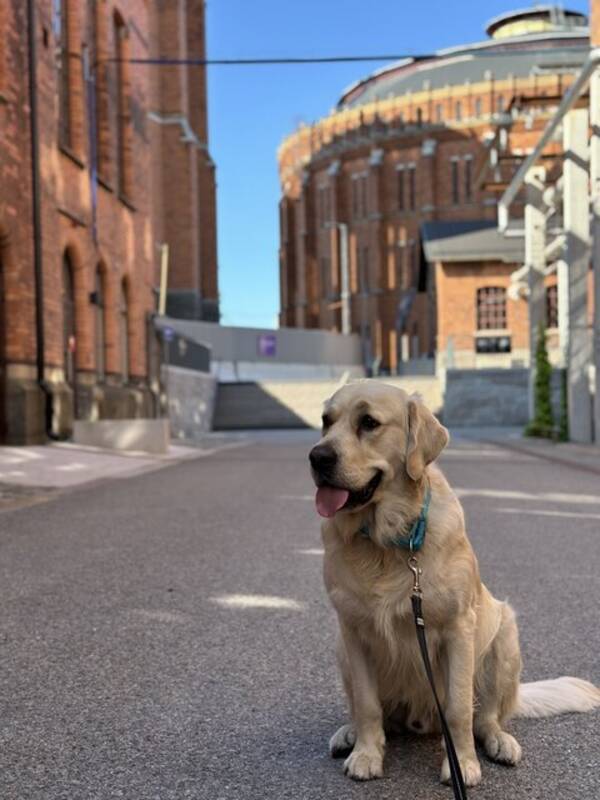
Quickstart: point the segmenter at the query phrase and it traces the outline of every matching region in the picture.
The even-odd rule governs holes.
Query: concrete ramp
[[[222,430],[269,428],[320,428],[322,407],[325,400],[333,394],[340,384],[338,381],[262,381],[245,383],[222,383],[218,388],[214,424],[215,429]],[[441,411],[442,402],[439,384],[436,378],[431,376],[381,378],[384,382],[400,387],[410,393],[419,392],[428,406],[437,413]]]

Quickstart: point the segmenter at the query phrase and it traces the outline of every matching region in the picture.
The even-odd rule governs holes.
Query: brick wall
[[[192,290],[217,305],[214,169],[207,152],[181,141],[181,126],[158,126],[147,114],[186,114],[199,139],[206,140],[206,88],[199,68],[178,67],[175,79],[161,68],[109,61],[117,56],[123,59],[179,55],[172,49],[171,8],[178,7],[180,29],[188,30],[185,52],[199,58],[204,52],[204,4],[198,0],[149,3],[145,0],[99,0],[95,3],[62,0],[63,18],[56,17],[52,0],[36,2],[36,79],[38,105],[45,352],[45,377],[54,400],[52,427],[57,435],[68,435],[74,414],[84,418],[151,414],[147,316],[156,309],[154,287],[158,285],[159,242],[169,241],[173,255],[172,286]],[[44,438],[43,404],[32,401],[32,419],[20,417],[18,404],[41,393],[36,381],[36,362],[33,197],[31,172],[27,5],[19,0],[0,0],[0,286],[0,358],[3,383],[0,422],[6,440],[19,441]],[[70,356],[65,350],[65,328],[70,316],[65,261],[73,278],[75,352]],[[95,90],[84,79],[83,50],[96,65]],[[93,160],[92,139],[96,140],[98,184],[89,179]],[[188,87],[185,95],[173,93],[173,86]],[[189,248],[178,258],[179,241]],[[78,380],[70,374],[70,358]]]
[[[281,297],[280,324],[340,330],[339,297],[340,272],[339,246],[327,228],[340,222],[348,224],[352,326],[355,333],[365,329],[370,340],[370,356],[392,372],[398,368],[398,353],[415,357],[431,356],[445,345],[444,334],[436,338],[435,270],[420,258],[420,224],[426,220],[495,220],[498,194],[477,181],[487,159],[485,141],[498,129],[500,109],[508,109],[513,98],[538,98],[540,105],[531,105],[512,124],[506,143],[506,152],[523,153],[535,143],[552,112],[552,103],[539,98],[561,96],[574,76],[546,74],[500,80],[490,79],[432,90],[427,89],[353,107],[343,107],[310,127],[305,126],[283,141],[278,154],[283,198],[280,208],[285,235],[280,251]],[[497,285],[506,285],[513,265],[471,266],[468,293],[472,295],[476,284],[498,279]],[[515,326],[513,338],[519,349],[528,347],[523,335],[527,325],[527,303],[510,300],[510,324]],[[367,210],[357,216],[352,206],[352,185],[362,173],[368,177]],[[333,195],[327,220],[319,210],[318,192],[329,187]],[[452,317],[457,306],[444,307],[445,288],[437,294],[437,313]],[[519,164],[502,164],[500,182],[508,180]],[[473,324],[455,332],[473,344]],[[366,272],[365,287],[369,299],[361,298],[360,269]],[[405,303],[408,310],[398,330],[399,308]],[[554,142],[546,152],[560,156],[560,146]],[[403,199],[399,198],[399,173],[404,174]],[[454,324],[472,308],[459,308]],[[515,202],[512,211],[518,217],[521,203]],[[323,265],[329,273],[324,279]]]
[[[161,68],[159,75],[162,116],[182,114],[188,119],[196,138],[192,143],[182,143],[183,129],[175,123],[157,126],[157,144],[162,154],[161,162],[169,167],[157,175],[160,196],[157,200],[161,207],[159,214],[162,220],[162,240],[170,245],[169,285],[171,290],[169,310],[173,316],[218,319],[218,298],[215,185],[214,165],[208,150],[206,70],[201,66],[170,66]],[[156,53],[165,57],[184,59],[204,59],[206,54],[203,0],[158,0],[159,22],[156,31]]]

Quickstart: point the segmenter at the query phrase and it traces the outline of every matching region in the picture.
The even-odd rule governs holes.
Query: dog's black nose
[[[327,473],[333,470],[337,462],[337,455],[334,449],[329,445],[324,444],[315,446],[310,452],[309,457],[310,463],[313,469],[319,473]]]

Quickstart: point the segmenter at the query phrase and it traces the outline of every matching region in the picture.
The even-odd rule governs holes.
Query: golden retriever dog
[[[439,731],[433,696],[421,660],[411,607],[413,576],[407,565],[408,551],[392,542],[399,536],[405,536],[421,512],[426,494],[431,495],[424,546],[416,553],[422,572],[423,607],[428,645],[437,688],[453,738],[466,785],[473,786],[482,778],[474,740],[478,739],[489,758],[512,766],[521,759],[521,746],[504,727],[513,716],[538,717],[572,711],[587,711],[600,705],[600,690],[586,681],[568,677],[520,685],[521,662],[517,626],[511,606],[494,598],[481,581],[476,557],[466,535],[463,508],[434,461],[450,440],[447,431],[417,397],[382,382],[365,380],[343,386],[325,403],[322,438],[309,454],[316,491],[317,510],[325,519],[322,526],[325,586],[339,620],[338,659],[351,717],[330,739],[331,756],[345,756],[345,774],[360,781],[382,776],[386,732],[399,726],[423,733]],[[450,781],[448,759],[442,759],[441,781]]]

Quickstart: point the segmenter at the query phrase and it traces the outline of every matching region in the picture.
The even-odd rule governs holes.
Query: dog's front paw
[[[364,781],[382,777],[383,775],[383,755],[375,748],[371,750],[354,750],[344,763],[344,773],[355,780]]]
[[[499,731],[486,737],[484,741],[484,749],[489,758],[500,763],[508,765],[515,765],[521,760],[522,754],[521,746],[513,736],[503,731]]]
[[[481,769],[480,764],[475,756],[462,758],[459,755],[459,760],[464,782],[467,787],[471,787],[477,785],[481,780]],[[445,756],[442,766],[440,779],[442,783],[448,784],[451,782],[448,758]]]
[[[329,741],[329,751],[332,758],[338,758],[347,756],[352,750],[355,744],[356,736],[354,726],[350,724],[345,724],[339,728]]]

